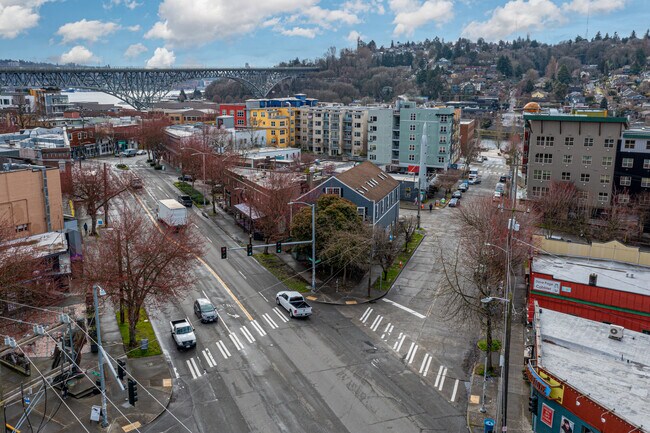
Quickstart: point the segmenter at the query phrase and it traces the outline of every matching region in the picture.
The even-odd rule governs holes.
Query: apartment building
[[[637,200],[639,205],[644,206],[650,206],[650,128],[637,128],[624,131],[621,137],[616,158],[614,173],[614,189],[618,196],[619,202],[627,203],[632,199]]]
[[[293,97],[269,99],[250,99],[246,101],[246,109],[248,117],[248,124],[250,128],[259,129],[266,131],[266,141],[267,145],[277,147],[296,147],[296,126],[297,108],[305,106],[315,106],[318,102],[316,99],[308,98],[303,94],[298,94]]]
[[[404,171],[411,165],[420,165],[420,146],[422,141],[423,127],[427,124],[427,141],[426,160],[425,164],[428,170],[443,169],[449,166],[457,157],[458,123],[456,110],[452,107],[418,107],[416,103],[412,101],[398,100],[394,108],[382,108],[372,109],[369,114],[368,127],[369,132],[368,139],[369,146],[368,159],[378,165],[389,165],[398,170]]]
[[[221,116],[229,115],[233,117],[234,128],[245,128],[247,125],[246,103],[239,103],[223,104],[223,103],[219,105],[219,112]]]
[[[532,113],[524,113],[525,135],[522,162],[522,173],[525,177],[527,194],[531,199],[547,194],[551,181],[564,181],[573,182],[580,191],[580,199],[586,204],[594,208],[604,208],[610,205],[614,183],[614,167],[617,151],[617,142],[627,128],[627,119],[620,117],[600,117],[575,115]]]

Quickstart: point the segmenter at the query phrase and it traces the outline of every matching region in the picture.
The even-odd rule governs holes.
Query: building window
[[[568,164],[572,163],[572,155],[563,155],[563,163]]]
[[[649,139],[646,143],[646,150],[650,150],[650,141]]]
[[[623,204],[627,204],[630,202],[630,198],[629,194],[619,194],[617,198],[618,203]]]
[[[409,144],[409,148],[408,146],[409,151],[415,151],[415,145],[413,144]]]
[[[639,205],[646,206],[650,205],[650,194],[646,193],[644,193],[637,196]]]
[[[594,139],[592,138],[586,137],[588,138],[584,138],[584,146],[588,147],[592,147],[594,142]]]
[[[233,115],[234,117],[235,111],[236,110],[230,110],[230,115]]]
[[[614,139],[608,138],[609,139],[605,139],[604,143],[604,147],[607,148],[613,148],[614,146]]]
[[[415,124],[411,124],[410,126],[409,124],[409,129],[410,131],[414,131],[416,130],[416,126]]]
[[[377,155],[373,154],[370,154],[369,156],[369,160],[375,160],[377,159]]]
[[[276,135],[276,131],[275,130],[271,130],[271,135]]]
[[[580,181],[583,182],[589,182],[590,178],[590,174],[586,173],[581,173],[580,176]]]
[[[438,157],[438,163],[445,163],[445,157]]]
[[[533,173],[533,179],[536,180],[550,180],[551,176],[551,171],[549,170],[534,170]]]
[[[542,197],[547,195],[549,190],[549,188],[547,187],[543,187],[536,186],[532,187],[532,193],[533,197]]]
[[[408,154],[408,160],[411,161],[415,161],[415,156],[414,154],[410,154],[409,156]]]
[[[361,137],[361,132],[358,132],[358,131],[354,133],[354,136],[357,137]]]
[[[589,199],[589,193],[586,191],[578,191],[578,195],[577,193],[578,199],[580,201],[588,201]]]
[[[378,119],[377,116],[370,116],[370,122],[377,122]]]
[[[365,220],[366,214],[366,208],[364,207],[357,207],[357,211],[358,215],[363,219],[361,220]]]
[[[415,134],[410,134],[409,136],[409,140],[411,141],[415,141],[416,137],[415,139]]]
[[[285,139],[283,138],[282,137],[279,141],[280,144],[284,144],[285,143]]]
[[[609,184],[611,181],[611,176],[609,175],[601,175],[600,178],[600,183],[603,184]]]
[[[641,179],[641,187],[647,188],[650,187],[650,178],[646,177],[645,177]]]
[[[415,121],[416,119],[416,113],[411,113],[410,115],[410,119],[411,121]]]
[[[565,137],[565,145],[569,146],[573,146],[574,144],[574,138],[572,137]]]
[[[554,137],[552,136],[539,136],[537,137],[536,138],[536,142],[538,146],[548,146],[550,147],[554,145]]]
[[[598,195],[598,202],[607,202],[609,198],[609,193],[607,192],[599,192]]]
[[[607,167],[612,166],[613,161],[613,157],[609,156],[602,158],[602,166],[603,166]]]
[[[643,165],[643,169],[650,169],[650,159],[644,159]]]
[[[257,117],[258,112],[257,114],[257,112],[254,112],[252,113],[253,117]],[[224,112],[226,111],[225,109],[223,114],[227,114]]]
[[[635,147],[635,140],[626,139],[624,142],[624,149],[634,149]]]
[[[585,165],[591,165],[592,161],[592,156],[588,155],[584,155],[586,156],[582,156],[582,164]]]
[[[441,136],[440,139],[440,143],[447,143],[447,137],[445,136]]]
[[[535,162],[538,163],[552,163],[552,154],[538,153],[536,154],[535,155]]]
[[[439,153],[443,154],[446,153],[446,147],[441,146],[440,148],[439,146]]]
[[[448,116],[446,115],[441,115],[440,117],[440,121],[441,123],[445,123],[448,122]]]
[[[276,122],[275,121],[271,121],[271,127],[275,127],[276,126]]]
[[[571,176],[570,172],[562,172],[561,176],[561,180],[564,181],[569,181],[571,180]]]
[[[440,129],[440,133],[447,133],[447,127],[445,126],[441,126]]]
[[[326,187],[324,192],[326,193],[324,194],[329,194],[341,196],[341,188],[339,187]]]
[[[633,168],[633,162],[634,162],[633,158],[623,158],[622,161],[622,165],[621,163],[622,168]]]
[[[16,233],[27,232],[29,228],[29,224],[20,224],[15,226],[15,231]]]
[[[623,186],[630,186],[631,184],[631,176],[621,176],[620,179],[620,185]]]
[[[237,125],[244,125],[244,120],[242,119],[238,119],[237,121]]]

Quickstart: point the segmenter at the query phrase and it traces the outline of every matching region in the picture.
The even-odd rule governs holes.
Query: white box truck
[[[179,227],[187,224],[187,208],[176,200],[172,199],[167,199],[159,201],[157,208],[157,219],[171,227]]]

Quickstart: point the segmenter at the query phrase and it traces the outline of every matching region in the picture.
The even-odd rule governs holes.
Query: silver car
[[[208,299],[200,298],[195,301],[194,305],[194,309],[195,315],[199,318],[202,323],[213,322],[218,322],[218,315],[216,309]]]

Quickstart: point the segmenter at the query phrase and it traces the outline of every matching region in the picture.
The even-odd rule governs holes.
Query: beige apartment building
[[[523,114],[526,126],[522,164],[522,173],[526,179],[527,196],[531,199],[547,194],[551,181],[564,181],[573,182],[579,190],[583,201],[593,208],[604,208],[610,205],[614,183],[614,172],[618,143],[622,133],[627,127],[627,118],[556,114],[543,114]]]
[[[345,106],[336,104],[316,106],[304,106],[296,109],[296,142],[301,148],[321,155],[334,156],[365,157],[367,153],[368,129],[368,107]]]
[[[63,229],[64,225],[60,174],[59,169],[25,164],[0,164],[0,228],[8,234],[2,234],[8,238],[20,238]]]

